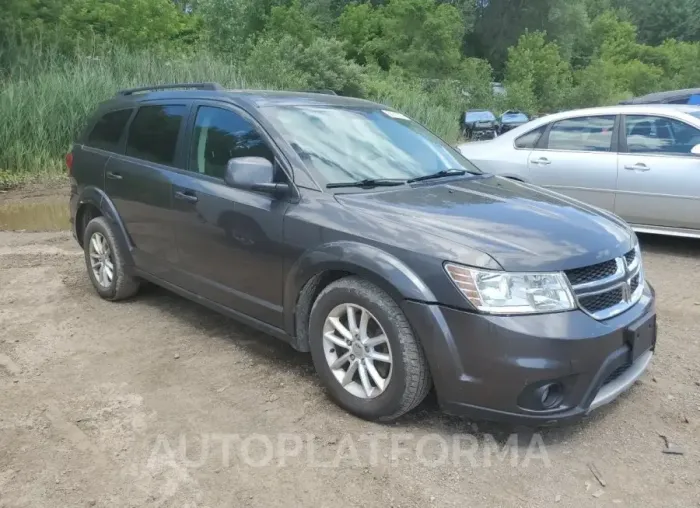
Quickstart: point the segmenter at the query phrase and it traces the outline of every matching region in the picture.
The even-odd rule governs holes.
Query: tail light
[[[66,154],[65,159],[65,163],[68,171],[68,175],[72,177],[73,161],[73,154],[74,153],[70,152]]]

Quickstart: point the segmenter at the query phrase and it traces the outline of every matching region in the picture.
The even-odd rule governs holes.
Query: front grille
[[[617,270],[617,264],[614,259],[605,262],[581,268],[568,270],[565,272],[571,284],[575,286],[576,285],[591,282],[605,278],[615,274]]]
[[[605,380],[604,379],[603,385],[606,385],[612,382],[621,376],[626,370],[630,368],[631,363],[627,363],[617,368],[609,374]]]
[[[637,250],[633,249],[619,258],[586,267],[573,269],[565,271],[571,285],[580,308],[596,319],[603,320],[617,315],[626,310],[639,300],[640,294],[635,294],[643,283],[642,261]]]
[[[621,288],[617,288],[606,292],[589,296],[584,296],[579,298],[579,302],[582,307],[590,313],[595,313],[609,308],[619,303],[623,300],[623,292]]]
[[[630,289],[633,294],[638,287],[639,285],[639,274],[636,274],[632,279],[630,283]]]

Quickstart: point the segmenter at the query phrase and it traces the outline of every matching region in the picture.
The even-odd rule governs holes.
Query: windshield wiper
[[[458,176],[463,175],[467,173],[477,175],[482,174],[475,171],[470,171],[462,169],[451,168],[451,169],[442,170],[435,173],[413,178],[408,180],[407,183],[411,183],[440,178],[452,176]]]
[[[364,179],[359,181],[349,182],[336,182],[327,184],[325,188],[345,188],[349,187],[366,188],[370,188],[382,186],[395,186],[404,185],[407,181],[403,179]]]

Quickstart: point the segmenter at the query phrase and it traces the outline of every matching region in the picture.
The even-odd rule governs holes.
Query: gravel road
[[[266,507],[488,507],[593,506],[700,507],[700,242],[652,237],[642,238],[647,276],[657,289],[660,333],[657,354],[648,373],[629,393],[583,422],[565,427],[533,431],[464,420],[441,414],[432,399],[394,425],[371,424],[349,416],[325,398],[308,356],[294,352],[286,345],[160,289],[149,286],[133,300],[115,304],[100,300],[88,281],[81,252],[67,232],[0,232],[0,507]],[[678,454],[662,453],[666,446],[663,435]]]

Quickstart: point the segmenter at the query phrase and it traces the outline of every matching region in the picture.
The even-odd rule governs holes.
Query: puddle
[[[19,200],[4,202],[0,202],[0,230],[50,231],[68,230],[70,226],[69,219],[69,205],[66,197],[39,200]]]

